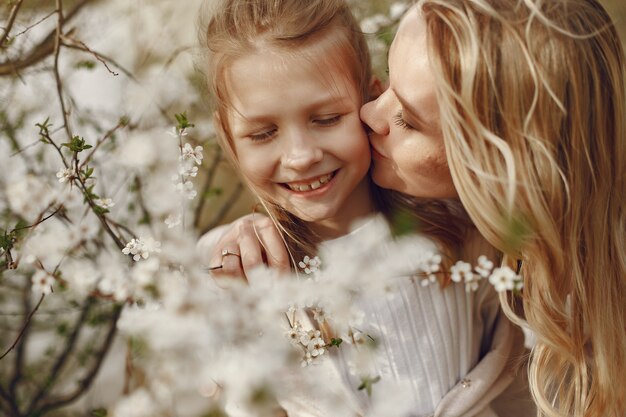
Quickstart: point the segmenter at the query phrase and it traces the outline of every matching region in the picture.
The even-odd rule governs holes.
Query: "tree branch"
[[[22,5],[24,0],[18,0],[13,6],[10,12],[9,18],[8,19],[7,26],[4,31],[0,39],[0,50],[7,39],[16,17]]]
[[[0,356],[0,360],[2,359],[9,353],[13,350],[20,340],[24,334],[35,312],[37,311],[46,295],[42,294],[41,298],[35,307],[25,318],[24,323],[20,332],[18,336],[11,346]],[[25,305],[25,307],[29,307],[25,311],[31,310],[29,305]],[[29,298],[28,295],[24,298]]]
[[[81,314],[76,322],[72,331],[66,339],[64,349],[57,358],[57,359],[47,376],[43,381],[42,385],[34,396],[26,415],[33,415],[36,406],[44,397],[58,376],[61,369],[65,364],[76,343],[81,329],[95,301],[94,297],[88,297],[83,304]]]
[[[18,73],[22,69],[27,68],[38,63],[55,52],[56,29],[52,31],[21,60],[11,61],[7,61],[0,63],[0,76],[4,76]],[[76,16],[79,11],[87,4],[95,0],[79,0],[70,12],[66,14],[64,21],[66,23]],[[64,35],[69,36],[73,33],[73,28]]]
[[[57,93],[60,104],[64,124],[63,126],[68,137],[68,141],[71,141],[73,136],[70,128],[67,110],[66,111],[65,101],[63,97],[63,87],[59,69],[59,58],[60,52],[62,31],[64,23],[64,20],[62,6],[62,0],[56,0],[58,17],[56,29],[56,34],[54,38],[54,62],[53,71],[55,78]]]
[[[87,374],[78,387],[71,394],[57,398],[53,398],[43,404],[40,409],[40,414],[42,415],[52,410],[71,403],[87,391],[93,382],[114,340],[116,333],[116,326],[122,311],[122,305],[116,303],[107,334],[101,348],[96,355],[96,360]]]

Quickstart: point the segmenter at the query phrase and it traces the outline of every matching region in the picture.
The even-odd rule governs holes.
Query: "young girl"
[[[384,238],[391,233],[387,224],[379,215],[351,233],[351,223],[386,210],[376,197],[378,190],[371,185],[367,176],[370,158],[368,139],[359,119],[359,108],[368,97],[372,83],[366,43],[346,3],[340,0],[225,0],[216,4],[205,27],[208,52],[208,79],[215,106],[214,119],[221,145],[273,221],[263,226],[261,233],[274,233],[279,230],[289,256],[266,258],[266,263],[284,267],[322,249],[338,251],[372,229]],[[532,416],[522,390],[514,400],[492,401],[514,380],[511,363],[523,349],[520,333],[502,316],[495,291],[487,284],[470,293],[461,285],[424,287],[407,278],[390,300],[364,300],[361,307],[365,315],[365,332],[376,332],[380,346],[377,352],[377,390],[389,392],[388,386],[406,387],[410,416]],[[315,398],[307,391],[298,390],[297,380],[281,394],[280,403],[290,416],[365,415],[370,399],[354,378],[341,350],[324,367],[324,381],[337,393],[347,392],[344,402],[351,405],[346,413],[338,411],[331,399]],[[217,253],[209,264],[214,273],[243,273],[242,264],[250,265],[263,260],[248,259],[244,248],[263,244],[262,235],[245,227],[230,229],[231,241],[221,239],[216,252],[213,244],[225,230],[214,230],[200,240],[199,247],[204,254]],[[418,250],[431,250],[454,234],[435,223],[425,229],[434,240],[420,239]],[[427,208],[443,210],[446,206],[441,204]],[[424,209],[421,218],[428,220],[429,212]]]

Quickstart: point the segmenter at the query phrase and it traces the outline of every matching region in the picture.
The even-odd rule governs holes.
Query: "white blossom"
[[[321,266],[321,262],[320,257],[316,256],[312,258],[307,255],[303,258],[304,259],[297,264],[306,274],[314,274],[319,272],[319,267]]]
[[[373,34],[377,32],[384,26],[389,24],[389,18],[381,13],[376,15],[372,16],[362,20],[360,25],[363,32],[367,34]]]
[[[181,129],[179,127],[175,126],[173,126],[169,131],[168,129],[168,134],[173,137],[177,137],[175,138],[187,136],[188,134],[187,130],[185,128]]]
[[[133,255],[133,260],[138,261],[142,259],[147,259],[151,253],[161,252],[160,247],[161,243],[151,238],[144,239],[140,237],[131,239],[122,250],[122,253],[126,255]]]
[[[110,198],[100,198],[98,199],[94,199],[93,202],[97,205],[104,209],[108,209],[113,207],[114,205],[115,207],[115,202]]]
[[[52,275],[47,272],[43,270],[38,270],[31,276],[32,288],[32,292],[39,294],[44,294],[46,295],[52,293],[52,287],[55,281],[55,279]]]
[[[197,193],[194,188],[194,184],[190,181],[183,181],[185,182],[180,182],[176,184],[176,190],[186,198],[189,199],[194,199],[197,195]]]
[[[482,255],[478,257],[478,265],[475,269],[478,274],[483,278],[488,278],[494,266],[493,262],[489,260],[486,256]]]
[[[495,288],[497,292],[514,290],[515,289],[521,289],[523,284],[521,278],[510,268],[505,266],[503,267],[499,267],[494,269],[493,273],[489,277],[489,281]]]
[[[76,177],[76,171],[72,168],[62,168],[56,173],[56,177],[57,177],[59,182],[62,183],[67,182],[65,181],[70,181]]]
[[[189,143],[185,143],[181,151],[181,160],[193,160],[197,165],[201,165],[203,157],[203,146],[196,146],[194,149]]]
[[[389,16],[392,20],[396,20],[401,18],[404,14],[408,8],[410,6],[405,2],[395,2],[390,6],[389,11]]]
[[[468,278],[471,279],[473,274],[471,264],[461,261],[457,261],[450,269],[450,274],[452,281],[458,283],[465,282]]]
[[[164,222],[167,226],[169,228],[173,228],[181,224],[182,224],[182,216],[179,212],[175,214],[169,214],[165,220]]]
[[[186,180],[187,179],[196,177],[199,169],[197,166],[185,166],[185,164],[181,164],[181,165],[179,169],[179,175],[182,179]]]
[[[115,407],[113,411],[113,417],[151,417],[158,414],[157,411],[157,405],[158,403],[145,388],[139,388],[131,393],[129,396],[123,398]]]

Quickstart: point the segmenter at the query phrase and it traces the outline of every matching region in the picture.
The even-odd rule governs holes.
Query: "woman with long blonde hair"
[[[526,322],[537,338],[529,365],[531,390],[543,416],[626,416],[626,391],[623,374],[626,363],[626,105],[624,82],[624,52],[614,25],[603,7],[595,0],[422,0],[406,13],[389,55],[390,89],[360,111],[363,120],[372,128],[373,178],[379,185],[419,197],[432,198],[457,194],[477,229],[525,279],[520,307],[517,297],[503,296],[501,300],[513,321]]]

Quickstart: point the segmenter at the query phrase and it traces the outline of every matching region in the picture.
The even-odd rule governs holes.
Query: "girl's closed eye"
[[[313,119],[313,123],[320,126],[331,126],[337,124],[341,119],[342,115],[336,114],[332,115],[330,115],[317,117]]]
[[[264,130],[247,135],[247,136],[251,141],[256,142],[261,142],[266,141],[274,137],[277,132],[277,128],[270,128],[265,130]]]
[[[414,127],[404,120],[402,110],[400,110],[393,118],[394,123],[395,125],[407,130],[415,130],[415,127]]]

